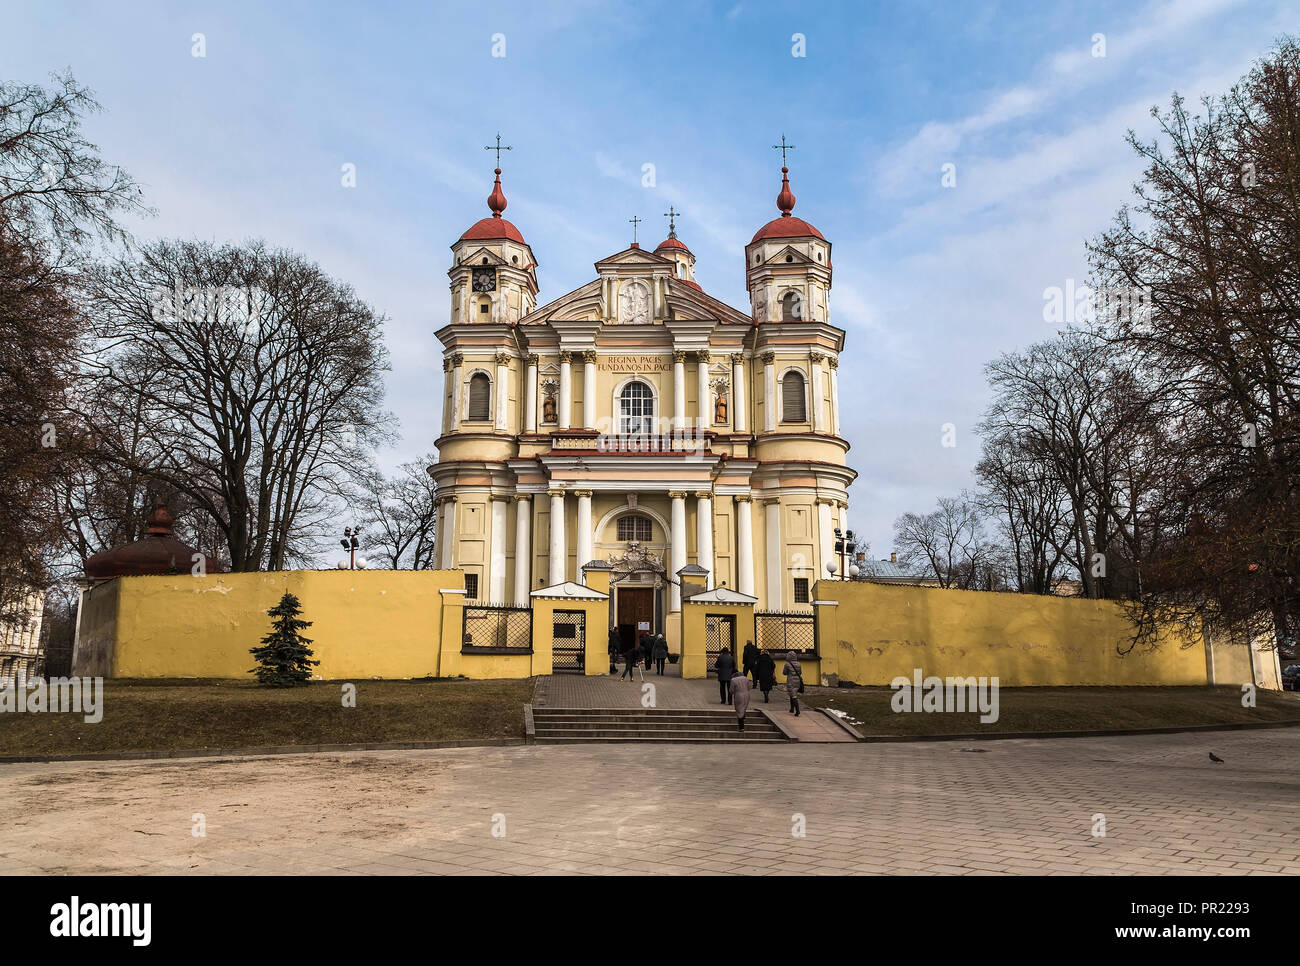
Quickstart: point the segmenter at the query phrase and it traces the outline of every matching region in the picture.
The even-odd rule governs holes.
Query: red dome
[[[477,222],[462,234],[459,240],[496,240],[507,239],[522,244],[526,244],[525,240],[520,231],[512,223],[497,215],[486,217]]]
[[[85,576],[90,579],[107,579],[120,576],[155,575],[193,573],[196,554],[203,566],[202,573],[215,572],[214,562],[175,537],[172,531],[173,518],[165,505],[159,501],[147,519],[148,526],[146,535],[137,541],[95,554],[88,558],[85,565]]]
[[[659,244],[659,246],[655,249],[656,253],[665,249],[671,249],[680,250],[692,254],[687,246],[675,237],[669,237]]]
[[[824,236],[814,226],[799,218],[789,215],[783,215],[774,219],[759,229],[751,240],[751,244],[761,239],[768,238],[787,238],[811,236],[824,240]]]

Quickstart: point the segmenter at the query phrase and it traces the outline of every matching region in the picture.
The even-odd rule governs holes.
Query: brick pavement
[[[1271,874],[1300,874],[1300,727],[1274,730],[1106,738],[801,746],[543,746],[110,763],[0,765],[0,873],[384,873],[525,874],[570,873]],[[206,837],[191,836],[194,812],[206,816]],[[1107,819],[1104,839],[1090,834],[1098,812]],[[505,837],[492,836],[494,816],[504,816]],[[806,819],[806,836],[792,835],[799,814]]]

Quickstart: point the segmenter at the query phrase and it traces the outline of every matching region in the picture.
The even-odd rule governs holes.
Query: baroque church
[[[831,244],[813,225],[793,215],[795,200],[784,165],[776,217],[758,229],[743,252],[750,309],[741,311],[707,294],[694,279],[695,256],[678,234],[671,207],[668,236],[650,252],[636,243],[596,262],[593,281],[538,307],[538,260],[520,229],[502,216],[507,206],[499,168],[487,203],[491,213],[468,228],[452,246],[450,322],[435,333],[444,347],[443,421],[432,474],[439,503],[438,567],[464,570],[469,601],[525,606],[538,589],[584,581],[592,567],[610,570],[610,621],[625,637],[638,631],[663,632],[675,652],[680,638],[681,599],[701,590],[738,601],[752,597],[764,611],[807,610],[814,584],[834,561],[835,530],[847,527],[847,489],[857,475],[845,465],[848,443],[841,437],[838,365],[846,334],[830,322]]]

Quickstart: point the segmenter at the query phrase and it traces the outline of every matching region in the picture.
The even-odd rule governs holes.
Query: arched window
[[[653,434],[654,402],[653,394],[649,386],[642,382],[632,381],[623,388],[619,397],[619,433],[624,435],[633,434]]]
[[[652,537],[652,526],[649,518],[639,515],[629,515],[618,518],[617,523],[617,540],[621,542],[634,541],[649,541]]]
[[[468,408],[467,421],[488,421],[491,417],[491,385],[489,377],[483,373],[476,373],[470,378],[469,385]]]
[[[805,384],[802,374],[796,370],[791,370],[782,377],[782,422],[807,422],[805,399]]]
[[[793,291],[785,293],[781,300],[782,312],[782,321],[788,321],[801,320],[803,316],[802,305],[802,298],[799,293]]]

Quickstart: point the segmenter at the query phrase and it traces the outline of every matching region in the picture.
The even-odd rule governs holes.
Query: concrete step
[[[558,744],[597,743],[768,743],[786,743],[783,737],[769,735],[749,737],[742,737],[737,733],[730,736],[713,735],[706,737],[649,737],[631,733],[618,736],[591,736],[587,735],[555,736],[543,735],[539,733],[535,739],[537,743]]]
[[[532,708],[535,741],[542,743],[607,742],[783,742],[788,740],[783,732],[759,711],[749,711],[746,715],[746,731],[739,731],[734,713],[726,709],[604,709]]]

